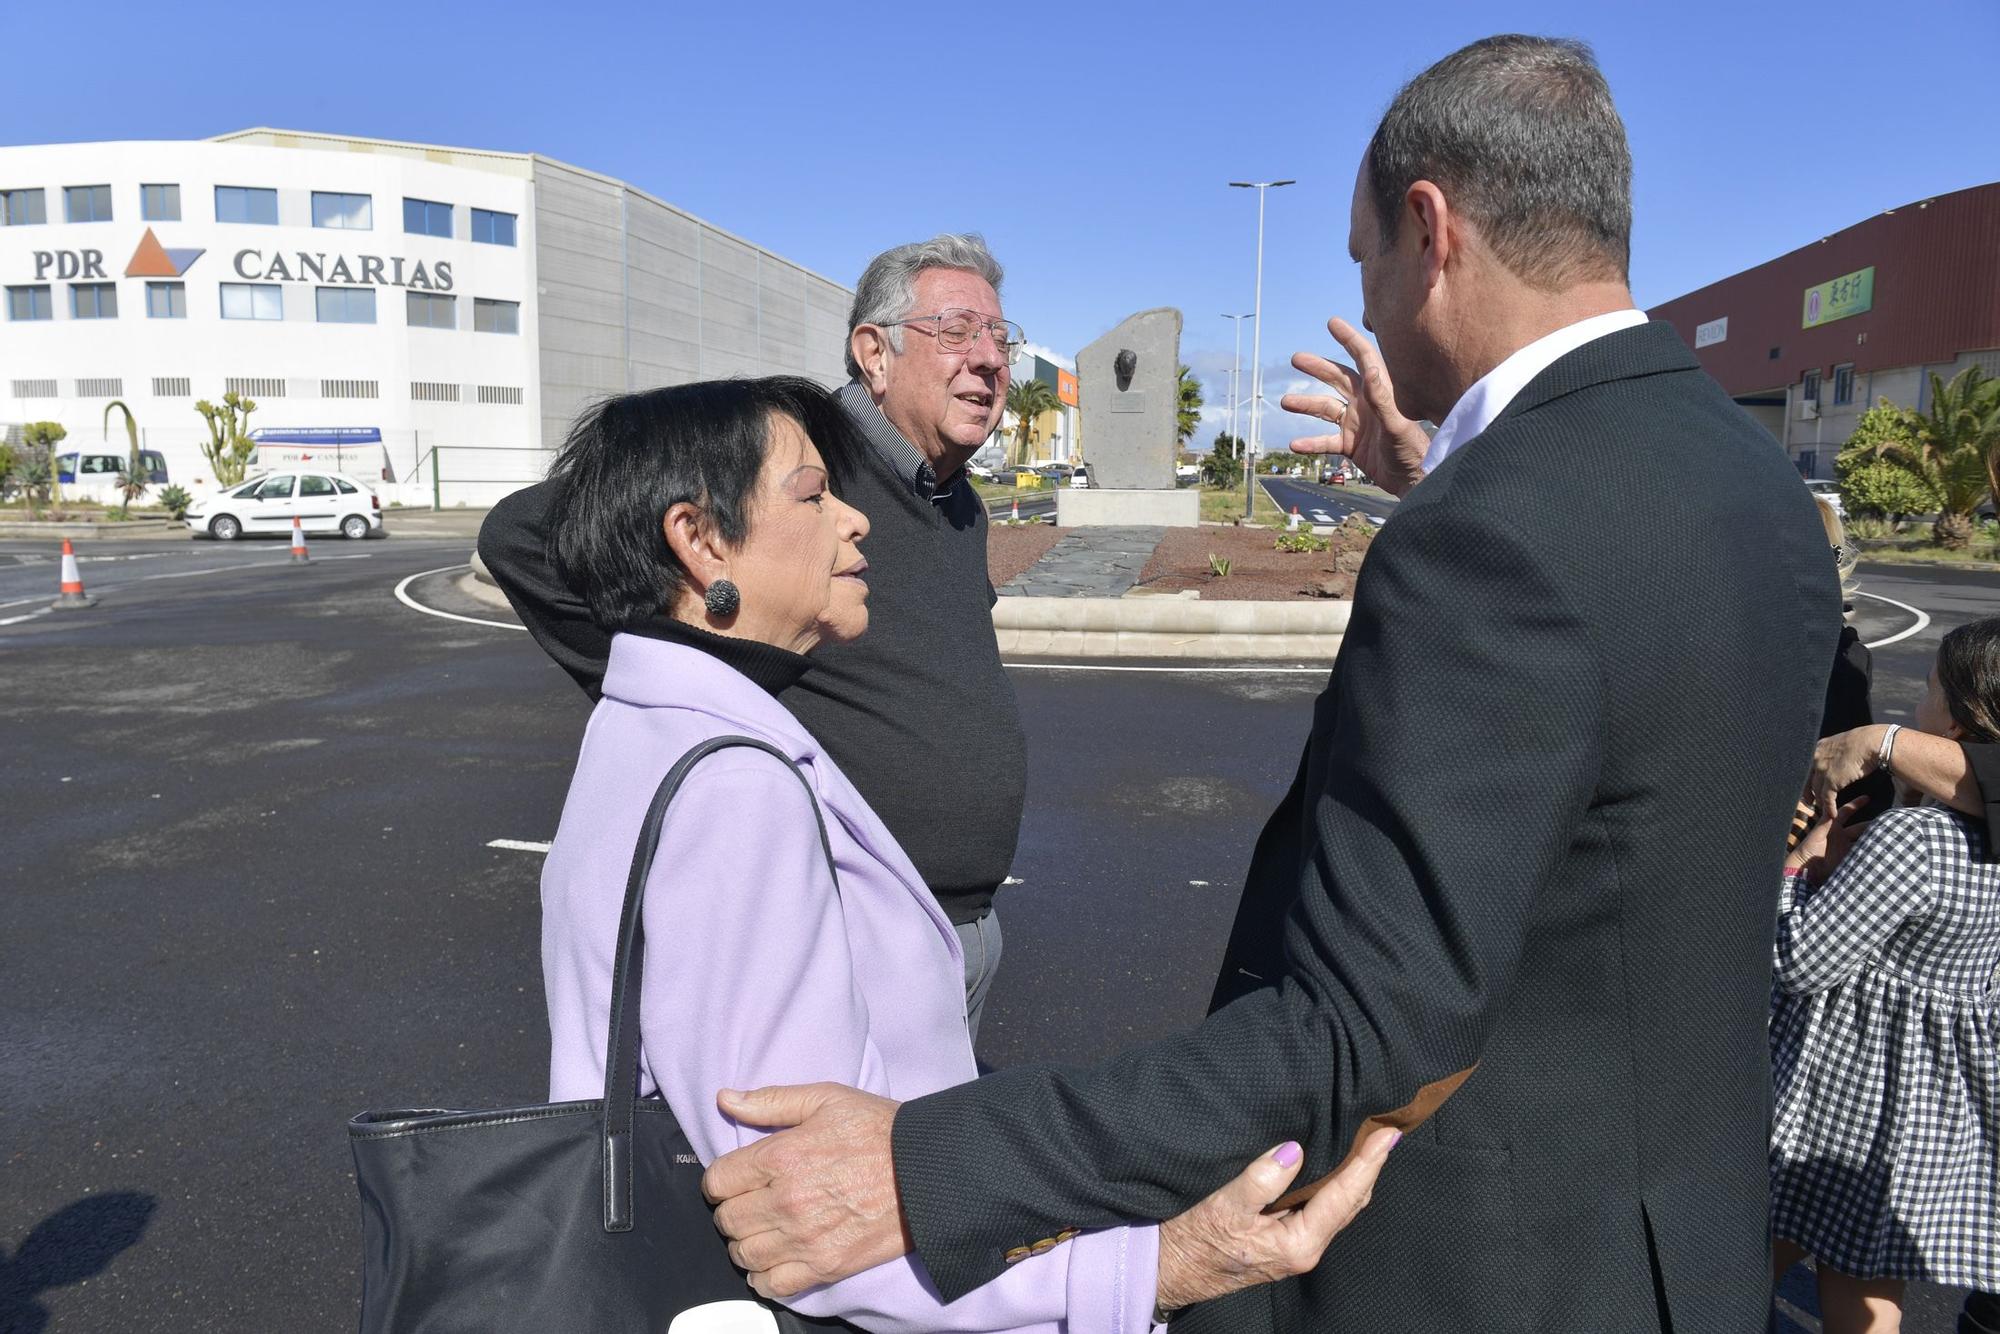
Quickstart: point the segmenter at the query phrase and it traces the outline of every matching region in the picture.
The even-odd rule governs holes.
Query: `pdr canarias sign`
[[[148,227],[124,271],[124,277],[175,278],[182,276],[205,251],[199,248],[166,248],[158,241],[152,229]],[[52,277],[61,280],[107,279],[103,251],[93,248],[74,250],[37,250],[32,252],[34,281],[44,281]]]
[[[427,267],[423,261],[410,262],[403,257],[355,256],[352,265],[347,256],[313,252],[269,252],[245,248],[235,253],[233,263],[236,274],[244,280],[266,282],[311,282],[321,284],[391,286],[439,292],[452,292],[453,281],[450,261],[438,261]]]
[[[1806,289],[1804,296],[1802,328],[1810,328],[1867,312],[1872,309],[1872,294],[1875,269],[1871,266]]]

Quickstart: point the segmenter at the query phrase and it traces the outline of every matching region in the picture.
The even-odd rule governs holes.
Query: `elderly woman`
[[[807,381],[785,378],[686,385],[611,398],[582,418],[558,456],[554,560],[613,637],[609,665],[543,877],[543,960],[552,1039],[551,1098],[590,1098],[602,1087],[615,942],[626,868],[653,789],[683,755],[713,737],[748,736],[780,751],[728,748],[699,761],[668,808],[645,898],[640,1093],[664,1098],[704,1163],[759,1136],[717,1110],[717,1089],[832,1079],[905,1099],[973,1078],[957,934],[881,822],[785,706],[782,692],[809,670],[814,646],[858,637],[868,626],[867,519],[831,490],[862,449],[826,393]],[[1304,1270],[1361,1206],[1391,1139],[1378,1135],[1305,1207],[1265,1216],[1298,1169],[1298,1145],[1282,1145],[1180,1219],[1051,1239],[988,1286],[947,1306],[912,1256],[788,1299],[794,1311],[886,1331],[1136,1331],[1149,1327],[1163,1298],[1176,1306]]]

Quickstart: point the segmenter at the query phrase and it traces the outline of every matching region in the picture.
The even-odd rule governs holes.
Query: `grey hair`
[[[1630,250],[1632,163],[1625,130],[1591,49],[1581,41],[1508,34],[1481,39],[1442,59],[1404,86],[1385,113],[1369,145],[1367,160],[1371,194],[1387,247],[1396,237],[1406,192],[1416,180],[1431,180],[1470,219],[1501,262],[1521,280],[1552,291],[1582,280],[1627,277]]]
[[[847,372],[856,379],[861,373],[852,351],[852,333],[864,323],[884,327],[892,350],[902,353],[902,330],[894,322],[910,317],[915,305],[915,280],[922,271],[933,269],[961,270],[979,275],[998,293],[1005,273],[979,233],[945,233],[924,241],[897,246],[880,254],[871,261],[858,282],[848,324]]]

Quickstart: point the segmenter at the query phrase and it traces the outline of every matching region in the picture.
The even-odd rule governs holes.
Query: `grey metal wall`
[[[538,158],[534,173],[543,443],[558,444],[577,412],[597,397],[621,391],[737,375],[800,374],[834,387],[844,381],[845,322],[852,292],[627,187]]]

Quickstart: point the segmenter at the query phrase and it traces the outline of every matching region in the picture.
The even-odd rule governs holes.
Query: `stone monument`
[[[1058,492],[1057,523],[1063,527],[1128,525],[1195,526],[1199,521],[1199,490],[1177,487],[1175,474],[1181,313],[1169,307],[1135,313],[1077,355],[1082,425],[1080,434],[1091,482],[1087,489],[1064,488]]]

